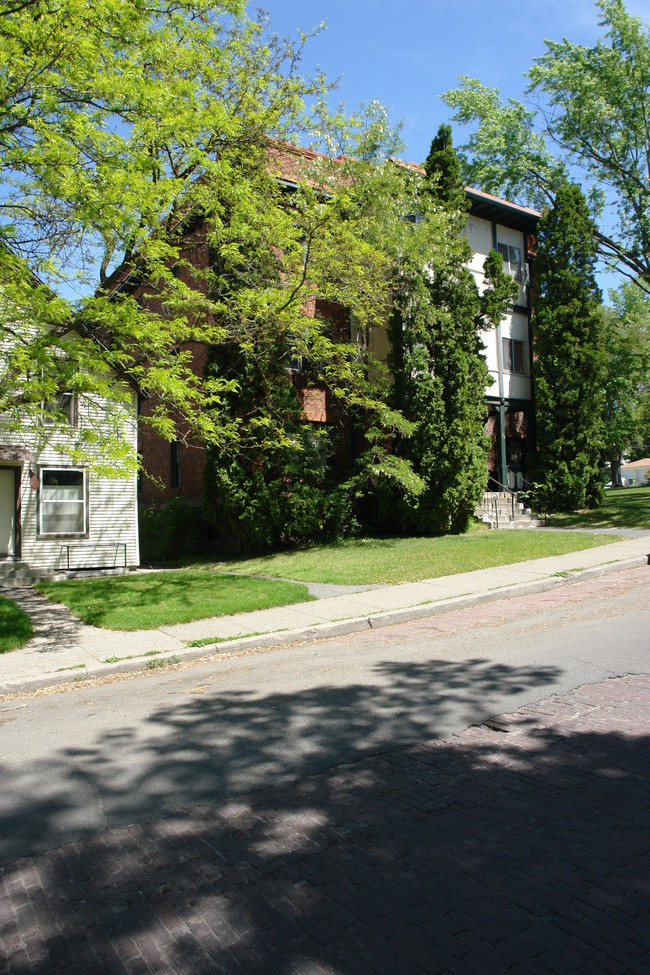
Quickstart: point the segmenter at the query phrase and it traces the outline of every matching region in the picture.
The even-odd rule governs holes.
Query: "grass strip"
[[[25,645],[34,635],[32,624],[29,617],[13,600],[0,596],[0,654],[17,649]]]
[[[157,628],[161,626],[303,602],[313,598],[303,584],[274,580],[265,580],[217,573],[213,571],[192,569],[41,583],[36,588],[50,600],[64,604],[82,621],[98,627],[127,631]]]
[[[121,657],[119,656],[114,656],[107,658],[102,661],[105,664],[111,664],[146,657],[156,656],[162,654],[163,651],[157,650],[151,650],[141,654],[129,655]]]
[[[218,643],[229,642],[250,637],[255,637],[265,635],[269,633],[274,634],[283,632],[287,632],[288,628],[275,629],[271,631],[255,631],[224,637],[211,637],[201,638],[187,642],[187,647],[198,648]]]
[[[177,664],[181,662],[180,657],[176,655],[168,658],[149,660],[145,665],[147,670],[151,670],[160,669]]]

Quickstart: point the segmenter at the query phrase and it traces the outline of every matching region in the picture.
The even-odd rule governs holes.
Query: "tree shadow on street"
[[[80,721],[78,743],[21,770],[15,787],[10,769],[2,769],[4,787],[0,797],[0,862],[52,848],[81,836],[89,836],[106,825],[125,826],[207,800],[218,802],[266,787],[290,786],[294,779],[361,756],[445,735],[458,724],[459,708],[464,726],[483,719],[496,711],[494,701],[520,694],[524,689],[549,687],[556,682],[559,670],[552,666],[514,667],[482,659],[459,661],[438,660],[411,664],[388,661],[376,664],[368,683],[334,684],[263,695],[250,691],[224,691],[205,682],[178,697],[167,698],[147,717],[148,734],[130,726],[116,727],[93,740],[87,739]],[[88,689],[96,708],[110,702],[115,686]]]
[[[111,828],[55,850],[7,865],[0,891],[3,961],[10,975],[59,971],[113,975],[148,970],[196,975],[215,972],[284,973],[438,972],[643,971],[647,947],[647,786],[650,737],[634,730],[564,732],[543,719],[549,708],[531,706],[510,720],[494,721],[447,741],[402,744],[409,709],[426,684],[445,679],[445,693],[470,693],[460,665],[390,666],[390,688],[323,688],[302,694],[197,701],[152,715],[152,736],[142,743],[130,803],[122,796],[114,817],[132,812],[134,825]],[[59,800],[35,810],[53,841],[82,766],[86,785],[106,794],[115,770],[110,756],[131,733],[118,729],[95,747],[58,761]],[[190,801],[196,777],[206,798],[199,804],[143,822],[164,780],[182,786]],[[492,681],[544,684],[551,676],[543,670],[478,668],[472,674],[475,697],[488,696]],[[282,774],[285,748],[300,723],[321,770],[309,775],[310,755],[292,766],[302,774]],[[257,787],[234,798],[228,763],[238,767],[254,761],[268,766]],[[344,764],[322,764],[337,757],[336,735],[356,736],[374,744],[365,758],[359,745]],[[2,835],[32,813],[27,795],[2,824]],[[554,718],[576,715],[571,696]],[[212,736],[229,726],[231,735],[218,744]]]

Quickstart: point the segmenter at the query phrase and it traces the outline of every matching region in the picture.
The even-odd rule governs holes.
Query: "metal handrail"
[[[512,517],[513,523],[515,518],[515,504],[516,492],[511,489],[508,485],[504,485],[495,478],[490,475],[490,480],[500,488],[503,488],[504,493],[506,492],[510,494],[511,498]]]
[[[493,515],[490,511],[485,505],[477,503],[475,511],[482,513],[488,520],[492,525],[492,521],[494,521],[494,527],[498,529],[499,525],[498,510],[498,505],[494,503],[494,510]]]
[[[489,480],[500,488],[502,488],[504,492],[515,493],[512,488],[507,485],[503,484],[491,475],[490,474]]]
[[[497,490],[486,489],[485,495],[503,493],[509,495],[511,505],[513,522],[515,517],[515,499],[519,500],[520,494],[525,496],[522,500],[526,506],[532,508],[532,504],[526,504],[528,500],[525,495],[533,494],[536,502],[535,510],[541,508],[540,515],[547,526],[549,513],[545,493],[541,484],[531,482],[519,474],[524,489],[514,489],[507,485],[500,482],[490,474],[489,482],[496,486]],[[499,527],[498,504],[497,499],[492,499],[493,513],[484,505],[478,504],[476,509],[484,512],[495,521],[495,527]]]
[[[548,521],[548,507],[546,501],[545,493],[541,490],[542,485],[531,482],[522,476],[521,480],[524,485],[524,494],[533,493],[541,506],[541,513],[545,526]],[[514,512],[514,498],[522,491],[515,491],[507,485],[502,484],[490,475],[490,480],[495,484],[512,495],[513,505]]]
[[[62,544],[60,548],[59,557],[57,563],[57,568],[60,568],[61,558],[64,551],[66,549],[67,561],[67,570],[71,569],[70,568],[70,544]]]
[[[117,560],[119,548],[122,547],[124,552],[124,568],[128,567],[127,566],[127,547],[126,543],[122,542],[117,542],[116,545],[114,558],[113,563],[113,567],[116,568],[117,566]]]
[[[542,485],[531,482],[524,478],[522,478],[523,483],[528,487],[524,489],[524,493],[533,493],[535,500],[541,507],[541,513],[545,526],[548,521],[548,506],[545,492]]]
[[[113,568],[118,568],[118,558],[121,548],[123,551],[123,567],[127,569],[127,544],[123,542],[116,542],[113,557]],[[70,551],[73,546],[69,543],[65,543],[60,546],[59,559],[58,557],[57,568],[61,568],[61,562],[65,552],[66,571],[70,571]],[[107,551],[107,563],[106,567],[110,568],[110,550]]]

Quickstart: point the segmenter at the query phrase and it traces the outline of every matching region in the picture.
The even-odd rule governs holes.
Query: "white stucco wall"
[[[523,343],[524,374],[516,373],[504,369],[503,378],[505,399],[532,400],[532,390],[530,372],[529,324],[527,314],[510,308],[501,323],[501,337],[514,339]],[[480,291],[485,287],[483,265],[489,251],[493,246],[492,222],[471,215],[466,222],[465,233],[474,253],[470,265]],[[493,381],[487,392],[488,397],[495,397],[499,395],[498,380],[498,369],[499,359],[497,331],[491,329],[480,334],[485,347],[484,353]],[[522,261],[525,261],[524,233],[497,224],[497,242],[510,245],[519,248],[522,255]],[[525,288],[521,287],[519,301],[525,303]]]

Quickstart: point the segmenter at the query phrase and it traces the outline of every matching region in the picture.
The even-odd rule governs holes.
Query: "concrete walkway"
[[[541,591],[586,578],[650,563],[650,532],[634,536],[606,546],[457,575],[390,586],[370,587],[337,587],[338,595],[326,595],[306,603],[161,627],[156,630],[122,632],[100,629],[80,623],[66,608],[49,602],[30,588],[6,590],[5,594],[21,605],[33,620],[35,636],[23,649],[0,656],[0,696],[86,677],[98,677],[117,672],[138,671],[168,662],[177,662],[221,652],[330,637],[433,615],[469,605]],[[203,641],[200,647],[188,645],[194,641]]]

